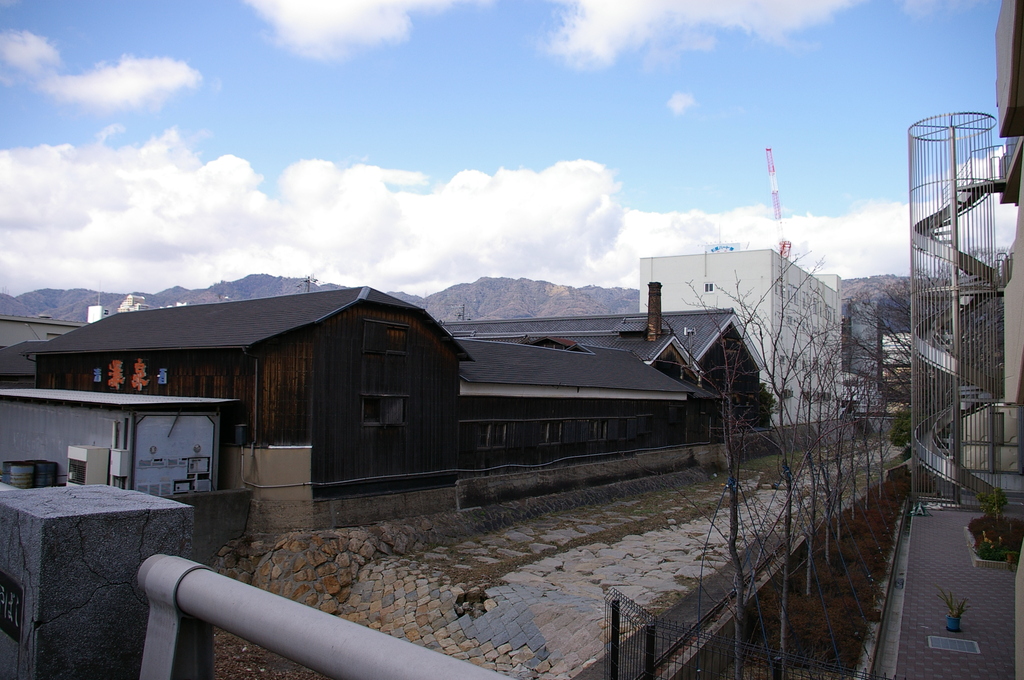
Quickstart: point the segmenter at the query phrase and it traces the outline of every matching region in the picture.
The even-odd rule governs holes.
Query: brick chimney
[[[646,340],[653,341],[657,339],[661,333],[662,321],[662,315],[661,292],[662,284],[659,282],[649,282],[649,289],[648,310]]]

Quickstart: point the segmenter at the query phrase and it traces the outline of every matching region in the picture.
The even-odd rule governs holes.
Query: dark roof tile
[[[680,312],[664,312],[662,324],[663,334],[657,341],[647,341],[642,334],[646,329],[646,316],[635,314],[498,320],[445,322],[445,327],[459,339],[467,338],[528,343],[544,337],[554,337],[573,341],[583,345],[607,347],[629,351],[644,361],[651,361],[661,355],[672,336],[688,351],[700,359],[727,325],[735,320],[732,309],[712,309]]]
[[[366,302],[417,310],[427,316],[426,312],[420,308],[370,288],[365,287],[211,304],[181,306],[116,314],[53,339],[34,352],[38,354],[78,352],[229,347],[245,347],[292,330],[321,321],[359,302]]]
[[[0,349],[0,376],[35,376],[35,363],[27,358],[25,354],[34,350],[34,348],[41,345],[43,341],[29,340]]]
[[[460,375],[466,382],[551,386],[564,386],[649,391],[685,394],[694,392],[693,388],[671,378],[639,360],[629,352],[594,346],[583,346],[584,351],[570,351],[519,344],[479,340],[460,340],[476,361],[460,363]]]

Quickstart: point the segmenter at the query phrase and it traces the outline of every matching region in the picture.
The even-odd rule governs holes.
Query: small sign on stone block
[[[20,643],[23,614],[23,598],[21,586],[8,574],[0,569],[0,629],[14,640]]]

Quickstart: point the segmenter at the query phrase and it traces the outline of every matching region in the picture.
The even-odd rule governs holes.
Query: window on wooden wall
[[[363,397],[363,425],[404,425],[406,421],[406,399],[402,397]]]
[[[363,351],[370,353],[400,353],[404,354],[407,350],[408,332],[408,326],[380,321],[366,319],[364,325]]]
[[[507,428],[507,424],[503,423],[487,423],[477,425],[477,449],[496,448],[502,448],[506,446]]]
[[[590,422],[590,440],[606,440],[608,437],[608,420],[594,420]]]
[[[638,432],[641,434],[648,434],[652,432],[653,415],[642,415],[638,417]]]
[[[560,443],[562,439],[562,423],[558,421],[548,421],[543,423],[542,428],[542,432],[541,443],[546,444],[551,444]]]

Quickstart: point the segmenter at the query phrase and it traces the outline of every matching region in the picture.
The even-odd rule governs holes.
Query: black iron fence
[[[606,677],[612,680],[723,680],[735,678],[737,659],[742,666],[739,676],[747,680],[887,680],[883,677],[791,654],[784,655],[767,647],[744,642],[737,643],[731,635],[703,633],[698,625],[684,626],[656,617],[618,591],[612,589],[605,595],[606,615],[610,622],[605,658]]]

